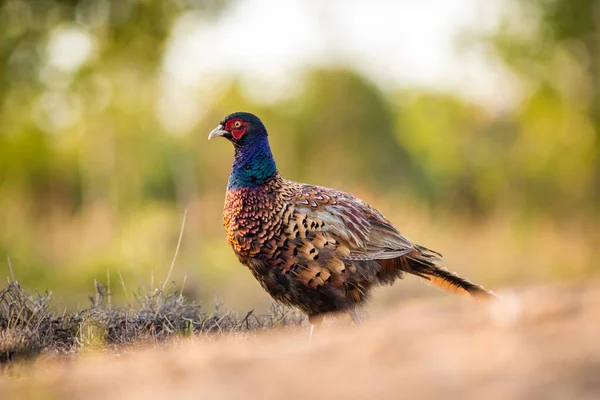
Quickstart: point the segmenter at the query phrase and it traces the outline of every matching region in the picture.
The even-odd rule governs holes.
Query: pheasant
[[[358,322],[356,308],[366,301],[372,288],[379,285],[390,284],[407,273],[415,275],[445,290],[478,298],[494,297],[494,294],[441,266],[441,254],[412,242],[402,235],[383,215],[368,204],[342,191],[285,180],[278,171],[269,145],[267,130],[259,118],[249,113],[237,112],[226,116],[215,129],[210,132],[208,139],[224,137],[234,145],[235,153],[232,168],[228,183],[224,208],[224,222],[228,241],[240,262],[245,265],[268,293],[278,302],[298,309],[306,314],[313,328],[327,314],[345,312]]]

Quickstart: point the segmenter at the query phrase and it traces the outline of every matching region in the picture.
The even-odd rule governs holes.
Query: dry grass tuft
[[[265,330],[302,323],[304,316],[273,303],[267,315],[255,315],[251,310],[242,316],[217,305],[212,313],[204,312],[199,303],[187,301],[174,286],[166,290],[156,289],[150,292],[139,289],[135,295],[136,305],[115,306],[110,304],[108,292],[104,285],[96,283],[94,293],[90,295],[91,307],[77,312],[64,312],[58,315],[51,311],[51,292],[40,294],[31,294],[22,289],[17,281],[13,281],[0,291],[0,364],[32,358],[44,353],[69,354],[84,348],[108,346],[117,346],[136,343],[161,342],[171,338],[194,335],[221,334]]]
[[[32,295],[25,292],[16,281],[9,283],[4,289],[0,290],[0,364],[13,360],[33,357],[46,350],[67,353],[71,351],[74,347],[78,327],[81,322],[81,316],[77,314],[54,315],[50,310],[51,292],[47,292],[42,295],[38,294]]]

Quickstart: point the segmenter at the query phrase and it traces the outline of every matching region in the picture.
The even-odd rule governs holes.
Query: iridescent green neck
[[[269,145],[267,134],[253,138],[249,142],[241,144],[235,146],[235,154],[232,168],[228,183],[228,189],[237,189],[245,187],[254,187],[262,185],[274,176],[277,171],[276,165]]]

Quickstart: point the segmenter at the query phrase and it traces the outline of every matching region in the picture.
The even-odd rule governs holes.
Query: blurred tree
[[[511,0],[512,8],[499,30],[489,39],[497,53],[511,69],[517,73],[530,87],[532,95],[526,101],[519,118],[523,129],[531,134],[537,131],[533,140],[543,148],[548,148],[547,143],[553,143],[556,148],[555,154],[543,163],[551,163],[557,160],[562,167],[567,160],[572,164],[567,173],[555,172],[568,187],[570,179],[579,182],[573,187],[563,189],[575,193],[579,200],[588,196],[592,201],[586,203],[594,208],[600,200],[600,2],[593,0],[539,0],[533,1]],[[567,138],[556,141],[551,132]],[[548,190],[541,190],[540,194],[547,199]],[[550,198],[557,199],[561,198],[554,193]],[[529,134],[524,132],[521,136],[525,139]],[[546,165],[539,165],[544,170]]]
[[[297,167],[296,175],[301,179],[322,175],[325,162],[328,166],[328,181],[338,180],[357,185],[367,184],[372,187],[389,188],[405,186],[413,178],[414,170],[409,155],[395,138],[394,111],[389,102],[377,87],[355,72],[347,69],[313,70],[306,78],[302,93],[298,97],[292,108],[298,111],[294,116],[295,124],[291,127],[294,140],[293,165]]]
[[[506,163],[506,149],[515,141],[514,126],[510,119],[502,117],[492,118],[484,108],[469,103],[451,94],[410,90],[397,93],[398,105],[396,134],[399,140],[414,159],[421,174],[413,177],[411,184],[420,196],[434,205],[455,209],[473,216],[488,215],[505,199],[503,193],[507,191],[510,179],[507,171],[502,168]]]
[[[225,0],[184,0],[172,1],[150,0],[74,0],[66,1],[7,0],[0,4],[0,125],[0,179],[13,187],[18,186],[39,208],[48,204],[48,197],[54,192],[73,208],[79,204],[79,198],[91,202],[100,199],[115,204],[118,199],[135,199],[135,193],[164,196],[164,192],[173,192],[163,182],[170,179],[167,166],[168,146],[147,143],[162,140],[154,113],[164,47],[176,19],[185,12],[217,13],[225,4]],[[150,152],[140,152],[138,157],[131,157],[129,149],[145,145]],[[140,178],[139,173],[143,170],[153,172],[155,176]],[[118,197],[118,191],[125,191],[128,195]]]
[[[174,167],[182,144],[163,130],[155,114],[159,99],[164,51],[176,22],[185,15],[215,15],[224,8],[227,0],[48,0],[0,0],[0,227],[0,248],[20,265],[20,277],[36,281],[54,275],[46,271],[78,264],[79,277],[117,264],[123,266],[126,246],[120,244],[122,232],[133,231],[139,219],[132,209],[144,212],[142,206],[165,200],[170,204],[155,214],[157,221],[171,208],[175,196]],[[149,261],[136,255],[135,265],[146,266]],[[131,254],[135,247],[130,241],[126,250]],[[143,246],[153,246],[148,239]]]

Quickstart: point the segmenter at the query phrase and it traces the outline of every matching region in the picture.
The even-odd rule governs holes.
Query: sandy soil
[[[397,308],[370,316],[359,326],[338,322],[326,323],[309,344],[308,327],[253,335],[186,339],[165,345],[127,349],[116,353],[108,351],[82,354],[69,359],[45,359],[0,373],[0,398],[105,399],[226,399],[233,398],[256,399],[375,399],[400,398],[423,399],[446,398],[471,399],[600,399],[600,281],[584,285],[557,285],[500,292],[502,302],[486,304],[449,296],[439,300],[423,300],[400,304]]]

